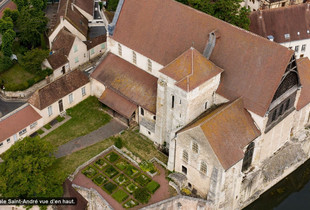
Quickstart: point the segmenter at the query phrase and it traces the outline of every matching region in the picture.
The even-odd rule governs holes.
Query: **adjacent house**
[[[30,135],[36,131],[43,126],[43,120],[39,113],[34,110],[29,104],[26,104],[1,118],[0,119],[0,154],[4,152],[12,146],[18,140]]]
[[[251,22],[250,27],[250,31],[263,37],[280,44],[295,51],[296,58],[306,57],[310,57],[310,27],[308,21],[310,17],[310,3],[305,3],[303,4],[295,5],[287,7],[275,9],[265,10],[261,10],[251,13],[250,18]]]
[[[308,72],[309,60],[296,60],[295,52],[274,42],[239,28],[182,4],[172,0],[154,0],[150,1],[132,0],[120,0],[113,20],[108,27],[107,54],[91,75],[91,94],[97,96],[102,103],[109,107],[111,113],[128,123],[135,121],[139,124],[140,132],[153,140],[155,144],[169,149],[168,169],[178,173],[185,180],[182,187],[186,187],[206,199],[210,209],[238,209],[243,208],[309,158],[309,142],[302,139],[308,121],[309,109]],[[294,7],[306,8],[307,4]]]
[[[106,48],[106,30],[103,21],[103,14],[100,9],[98,1],[90,0],[85,1],[79,0],[71,1],[73,0],[61,0],[58,6],[56,24],[52,26],[49,35],[49,43],[51,51],[51,54],[44,63],[45,66],[54,69],[53,80],[64,74],[69,70],[75,69],[86,62],[105,52]]]
[[[65,112],[65,110],[72,107],[88,97],[90,94],[90,86],[88,77],[82,72],[78,70],[75,70],[64,75],[58,79],[37,90],[28,100],[29,104],[42,116],[43,120],[43,125],[49,122],[58,116]]]

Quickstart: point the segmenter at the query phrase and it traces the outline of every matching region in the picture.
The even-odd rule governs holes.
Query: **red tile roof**
[[[128,119],[129,119],[137,108],[137,105],[134,104],[118,94],[112,90],[111,90],[107,88],[103,93],[99,99],[99,101],[103,103],[120,114],[124,116]]]
[[[94,0],[74,0],[74,2],[73,0],[74,4],[92,16],[93,16],[94,8]]]
[[[154,0],[150,1],[132,0],[125,0],[124,4],[114,31],[113,39],[165,66],[171,62],[192,46],[202,54],[208,40],[208,34],[216,29],[221,36],[217,40],[211,56],[209,60],[219,67],[225,70],[221,76],[221,83],[217,93],[232,101],[241,96],[247,109],[263,117],[268,109],[287,66],[294,52],[282,46],[244,30],[177,2],[173,0]]]
[[[206,112],[196,119],[195,121],[179,131],[181,133],[195,127],[199,127],[202,131],[209,142],[214,152],[225,170],[229,169],[232,166],[238,162],[244,157],[243,148],[255,139],[261,134],[255,125],[253,120],[248,112],[244,108],[242,99],[240,98],[232,102],[221,106],[215,110],[210,113]]]
[[[310,60],[307,58],[301,58],[297,60],[297,64],[299,75],[301,82],[302,87],[299,99],[297,105],[296,109],[299,110],[306,106],[306,105],[310,103]]]
[[[20,110],[8,117],[1,121],[0,122],[0,142],[1,142],[7,139],[38,120],[42,118],[30,105],[29,105],[24,108]]]
[[[69,54],[75,39],[75,36],[71,33],[70,33],[65,27],[61,29],[55,38],[52,43],[52,50],[55,51],[60,51],[63,55],[68,56]]]
[[[215,65],[194,48],[190,48],[172,62],[162,69],[160,72],[170,77],[176,81],[175,85],[188,92],[199,86],[210,79],[224,71]]]
[[[14,10],[18,9],[17,8],[16,4],[12,1],[10,0],[8,4],[7,2],[6,4],[0,11],[0,17],[1,19],[4,14],[4,10],[8,8],[9,9]]]
[[[251,13],[250,18],[251,22],[249,30],[263,37],[267,38],[267,36],[272,35],[275,42],[280,43],[288,42],[297,40],[308,39],[310,38],[310,2],[305,4],[293,5],[288,7],[284,7],[273,9],[259,10]],[[285,38],[285,34],[289,34],[289,38]]]
[[[109,53],[105,59],[99,64],[91,76],[92,77],[100,82],[110,89],[133,103],[138,105],[144,108],[153,113],[156,113],[156,107],[157,85],[157,78],[149,74],[135,66],[113,54]]]
[[[87,84],[89,81],[88,77],[82,72],[78,70],[75,70],[63,76],[42,88],[38,90],[29,98],[28,102],[40,110],[42,110],[75,90]]]
[[[54,70],[64,65],[69,62],[67,58],[61,51],[56,51],[58,52],[54,53],[47,58],[48,61],[51,66]]]

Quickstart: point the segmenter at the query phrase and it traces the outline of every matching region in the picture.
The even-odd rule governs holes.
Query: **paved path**
[[[118,133],[127,128],[127,126],[126,126],[117,120],[116,119],[112,119],[109,123],[90,133],[84,136],[79,137],[73,140],[72,140],[65,144],[60,146],[55,154],[56,158],[58,158],[62,157],[89,146],[101,141],[109,137]]]

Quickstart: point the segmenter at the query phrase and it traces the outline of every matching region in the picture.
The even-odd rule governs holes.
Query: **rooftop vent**
[[[307,34],[309,34],[310,32],[309,30],[307,30]]]
[[[290,39],[290,34],[284,34],[285,39]]]
[[[274,37],[272,35],[268,35],[267,38],[268,40],[273,41],[274,41]]]
[[[300,32],[297,32],[298,37],[300,34]]]

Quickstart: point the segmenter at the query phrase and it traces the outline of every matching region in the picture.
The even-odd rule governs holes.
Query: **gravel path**
[[[86,147],[90,146],[107,138],[118,133],[127,128],[127,126],[126,126],[117,120],[113,118],[110,122],[96,130],[84,136],[82,136],[68,142],[68,143],[61,145],[55,155],[57,159],[58,158],[62,157],[82,149]]]

